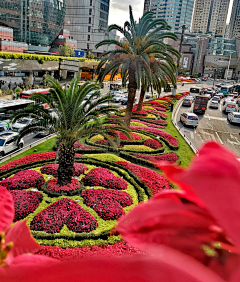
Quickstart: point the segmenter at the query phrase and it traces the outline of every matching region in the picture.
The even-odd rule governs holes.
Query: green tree
[[[95,84],[91,84],[87,82],[79,88],[78,87],[79,79],[73,79],[69,88],[62,89],[62,87],[58,81],[49,76],[45,79],[49,82],[51,88],[49,91],[51,95],[49,96],[42,94],[34,94],[32,99],[38,99],[44,103],[47,103],[54,112],[51,114],[39,104],[31,105],[21,112],[17,113],[13,116],[12,122],[16,121],[18,118],[31,115],[31,117],[35,117],[39,122],[31,125],[30,125],[21,133],[19,138],[31,132],[36,132],[46,130],[46,126],[51,133],[56,133],[60,140],[60,144],[58,148],[58,161],[59,165],[58,170],[58,184],[61,186],[65,185],[71,182],[74,170],[74,158],[75,154],[74,143],[82,138],[88,137],[92,135],[99,134],[103,135],[113,146],[114,144],[113,140],[110,136],[114,137],[118,142],[116,130],[119,130],[129,136],[127,129],[122,126],[122,122],[117,119],[114,120],[109,117],[111,111],[116,109],[110,106],[103,107],[99,111],[95,108],[102,103],[107,103],[113,99],[109,96],[100,97],[100,87]],[[91,91],[95,91],[93,95],[87,96]],[[100,119],[99,115],[104,115]]]
[[[64,43],[64,45],[60,45],[59,48],[59,53],[60,51],[59,55],[61,56],[70,57],[75,55],[74,49],[70,44]]]
[[[97,44],[96,48],[105,45],[109,45],[114,44],[120,48],[105,52],[102,56],[96,72],[99,74],[98,80],[103,81],[105,76],[109,73],[111,73],[111,79],[113,79],[114,75],[121,71],[123,86],[125,86],[128,80],[128,99],[125,117],[125,124],[129,127],[131,118],[133,105],[137,89],[140,89],[141,83],[144,79],[144,85],[143,93],[145,93],[146,87],[160,87],[158,80],[160,79],[162,85],[166,83],[166,79],[176,85],[176,79],[174,73],[176,71],[176,67],[171,56],[172,54],[178,57],[180,56],[179,52],[169,45],[162,42],[166,38],[170,38],[177,41],[178,37],[173,33],[167,31],[171,29],[164,20],[160,19],[153,20],[153,12],[146,12],[137,24],[133,17],[131,5],[130,8],[130,22],[126,21],[123,28],[117,25],[110,25],[108,30],[118,30],[124,37],[122,42],[114,40],[104,40]]]

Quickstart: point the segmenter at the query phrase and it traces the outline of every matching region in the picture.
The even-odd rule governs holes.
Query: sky
[[[121,26],[123,26],[124,22],[128,20],[129,20],[129,5],[131,4],[132,7],[135,20],[138,20],[142,15],[143,14],[144,0],[110,0],[109,25],[110,24],[117,24]],[[229,10],[231,11],[233,2],[233,0],[230,0],[230,8]],[[230,11],[228,15],[227,24],[230,20],[231,13]]]

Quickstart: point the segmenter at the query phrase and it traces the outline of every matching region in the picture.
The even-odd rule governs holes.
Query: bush
[[[59,186],[57,183],[57,179],[50,179],[46,185],[46,188],[51,192],[55,192],[62,193],[71,191],[75,191],[75,190],[79,189],[80,185],[79,181],[76,179],[72,179],[71,183],[68,184],[63,186]]]
[[[162,147],[162,146],[157,140],[151,139],[147,139],[144,143],[144,145],[153,149],[158,149]]]
[[[54,175],[52,176],[57,177],[57,170],[59,165],[57,164],[46,164],[40,169],[41,173],[49,175]],[[74,163],[74,166],[75,170],[73,176],[81,176],[79,175],[84,174],[85,171],[87,171],[87,167],[83,164],[78,163]]]
[[[135,122],[131,122],[131,124],[129,125],[136,126],[140,126],[144,127],[146,126],[158,128],[165,128],[165,126],[163,125],[151,123],[152,122],[141,121],[141,123]]]
[[[149,155],[135,154],[132,156],[136,156],[134,157],[139,158],[150,161],[150,162],[155,163],[155,164],[160,162],[161,161],[166,161],[172,163],[170,164],[177,162],[179,158],[176,154],[172,153],[166,153],[168,154],[154,155]]]
[[[35,85],[34,87],[35,89],[39,89],[40,88],[39,85]]]
[[[95,143],[97,141],[104,140],[104,137],[102,135],[98,134],[99,135],[96,135],[91,138],[90,139],[91,142]]]
[[[97,228],[97,221],[91,214],[86,211],[74,201],[70,199],[65,198],[59,200],[51,205],[47,208],[43,210],[35,216],[30,225],[30,230],[41,231],[52,234],[60,232],[65,224],[68,228],[70,230],[77,233],[86,232],[90,232]]]
[[[140,151],[149,152],[153,151],[153,149],[147,146],[143,145],[124,145],[123,150],[130,151]]]
[[[12,95],[13,94],[13,90],[8,88],[7,87],[4,91],[4,94],[7,95]]]

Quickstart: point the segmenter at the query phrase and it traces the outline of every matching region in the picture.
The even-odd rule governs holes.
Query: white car
[[[197,115],[193,113],[183,113],[182,115],[181,113],[180,119],[180,123],[181,121],[183,125],[191,126],[196,127],[197,127],[199,123],[199,119]]]
[[[16,132],[20,132],[21,131],[26,127],[29,125],[34,123],[35,121],[35,119],[33,118],[22,118],[16,121],[16,122],[12,124],[12,130]]]
[[[23,148],[24,144],[24,140],[22,137],[19,142],[17,142],[19,134],[15,132],[8,132],[0,136],[0,157],[2,157],[6,155],[8,153],[16,149],[20,149]]]
[[[233,92],[234,98],[237,98],[238,96],[238,92]]]
[[[125,96],[126,95],[119,94],[117,95],[116,95],[113,97],[113,101],[117,103],[121,102],[124,98]]]
[[[228,100],[226,100],[224,106],[223,105],[223,110],[225,113],[236,112],[237,106],[237,105],[234,101]]]
[[[229,113],[227,118],[230,124],[231,123],[235,123],[240,124],[240,112],[233,112]]]
[[[218,101],[214,100],[212,100],[209,106],[210,108],[214,108],[218,109],[219,105]]]

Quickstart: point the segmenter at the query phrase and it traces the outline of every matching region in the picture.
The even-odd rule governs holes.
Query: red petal
[[[190,257],[175,251],[168,248],[163,248],[161,256],[156,258],[145,256],[139,256],[125,257],[121,259],[115,258],[101,259],[103,258],[94,258],[72,261],[61,263],[52,264],[48,267],[43,267],[39,266],[37,269],[17,267],[9,267],[5,277],[0,277],[1,282],[30,282],[34,281],[41,282],[67,282],[65,281],[79,282],[83,281],[88,282],[96,281],[101,282],[153,282],[166,281],[177,282],[181,281],[188,282],[224,282],[220,277],[210,270],[197,262]]]
[[[10,252],[7,258],[7,263],[10,264],[14,258],[22,254],[31,253],[33,253],[39,250],[40,248],[39,244],[38,244],[32,236],[30,232],[29,228],[26,224],[26,221],[22,221],[14,224],[14,226],[7,232],[6,239],[6,243],[11,242],[15,243],[13,248]]]
[[[0,232],[4,232],[8,229],[12,222],[14,217],[14,206],[12,196],[7,190],[5,187],[1,186],[0,187]]]
[[[180,170],[172,169],[173,174],[171,174],[171,169],[168,167],[162,167],[161,169],[165,170],[170,180],[176,183],[184,190],[188,192],[193,191],[197,196],[207,207],[209,211],[219,224],[234,241],[240,251],[240,220],[239,222],[240,214],[240,162],[236,160],[236,156],[225,148],[218,144],[213,142],[209,142],[200,150],[199,155],[194,161],[189,170]]]

